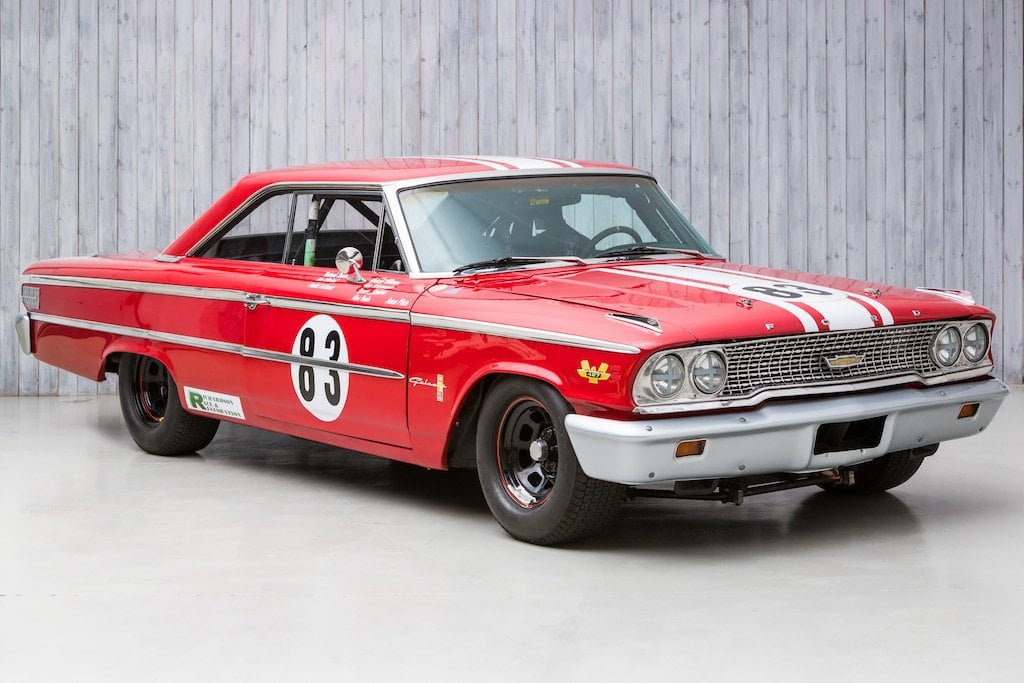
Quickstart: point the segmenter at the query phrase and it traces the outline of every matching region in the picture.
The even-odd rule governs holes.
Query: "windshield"
[[[625,254],[645,255],[684,250],[713,255],[711,247],[693,228],[652,180],[637,177],[576,175],[572,176],[509,178],[440,184],[404,190],[398,196],[423,272],[451,272],[495,260],[502,264],[515,264],[518,256],[525,263],[543,259],[621,257]],[[642,244],[645,248],[627,250]]]

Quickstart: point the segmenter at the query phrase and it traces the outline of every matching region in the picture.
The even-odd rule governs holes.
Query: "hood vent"
[[[608,313],[607,317],[614,320],[638,326],[658,334],[662,334],[662,329],[658,320],[650,317],[621,313]]]

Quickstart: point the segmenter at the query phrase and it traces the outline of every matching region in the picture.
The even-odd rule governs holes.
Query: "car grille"
[[[947,323],[936,323],[816,334],[739,342],[722,346],[728,362],[728,379],[720,398],[742,397],[769,389],[863,381],[912,374],[926,376],[938,373],[940,369],[931,358],[930,347],[933,335]],[[831,368],[825,359],[846,356],[857,356],[862,358],[858,363],[845,367]]]

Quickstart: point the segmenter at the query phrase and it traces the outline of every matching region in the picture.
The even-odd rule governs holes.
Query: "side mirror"
[[[360,284],[367,282],[360,272],[363,265],[363,257],[360,251],[354,247],[344,247],[338,251],[336,258],[336,267],[340,274],[346,278],[349,282]]]

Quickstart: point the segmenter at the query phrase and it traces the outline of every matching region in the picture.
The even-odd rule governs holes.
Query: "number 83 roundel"
[[[349,381],[348,373],[337,369],[320,367],[311,364],[293,363],[291,369],[293,387],[300,402],[318,420],[326,422],[337,420],[340,416],[347,398]],[[338,324],[333,318],[321,314],[310,318],[298,332],[292,347],[292,354],[307,358],[340,363],[348,363],[348,351],[345,338]]]

